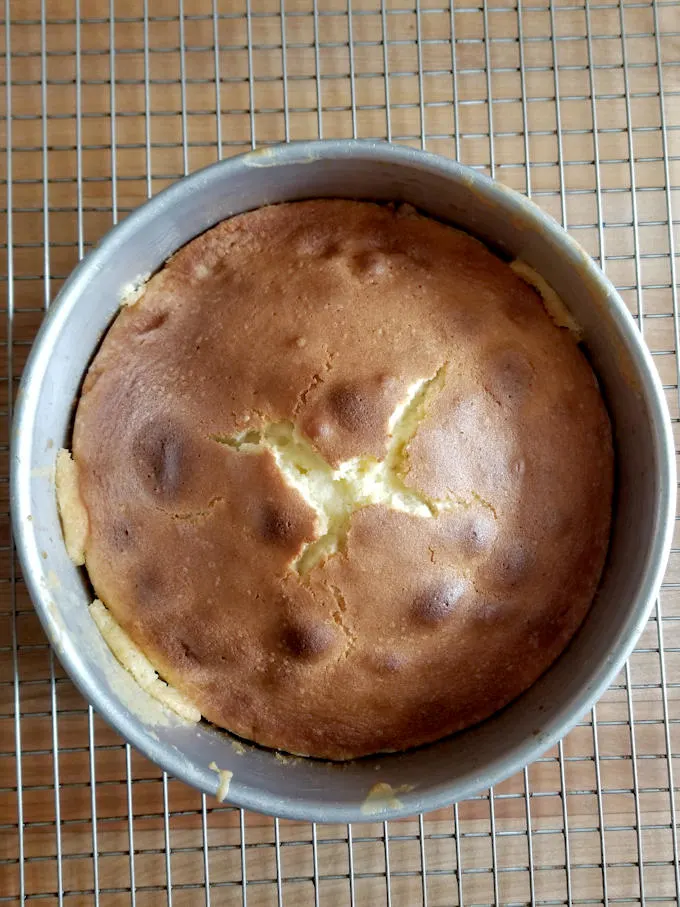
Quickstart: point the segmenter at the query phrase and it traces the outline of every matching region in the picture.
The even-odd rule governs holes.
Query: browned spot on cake
[[[147,335],[161,328],[167,321],[169,316],[166,311],[161,310],[156,312],[150,312],[140,324],[138,328],[138,335],[142,336]]]
[[[358,278],[371,280],[381,277],[389,273],[389,261],[386,255],[378,250],[360,251],[352,257],[350,267],[352,271]]]
[[[464,594],[467,588],[465,581],[459,578],[454,578],[446,582],[431,588],[417,596],[413,603],[413,613],[416,618],[427,623],[437,623],[446,619],[454,610],[457,604]]]
[[[151,423],[137,436],[134,447],[138,468],[147,487],[155,494],[166,500],[176,498],[183,485],[183,470],[186,451],[186,444],[179,431],[170,424]]]
[[[332,389],[329,395],[329,400],[332,411],[341,427],[351,432],[358,431],[372,421],[370,404],[365,394],[355,387],[350,385],[341,385]]]
[[[195,651],[195,649],[188,643],[183,640],[179,640],[179,647],[182,657],[187,660],[200,663],[201,659],[201,655]]]
[[[401,654],[394,652],[387,652],[378,660],[379,668],[388,673],[394,673],[404,668],[407,664],[407,659]]]
[[[312,439],[319,442],[329,439],[333,436],[333,429],[327,420],[320,416],[313,415],[304,419],[304,432]]]
[[[323,654],[331,649],[336,639],[336,631],[328,624],[324,622],[309,623],[291,622],[285,626],[282,636],[282,643],[285,650],[294,657],[305,658],[314,658]]]
[[[288,544],[300,535],[298,523],[295,514],[277,505],[266,503],[263,508],[261,514],[260,529],[262,536],[266,541],[278,544]]]

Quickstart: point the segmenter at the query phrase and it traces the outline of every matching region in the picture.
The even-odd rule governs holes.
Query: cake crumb
[[[296,757],[292,756],[288,756],[283,753],[277,750],[274,754],[276,760],[280,762],[285,765],[291,764],[295,762]]]
[[[150,272],[137,278],[122,288],[120,302],[121,306],[130,307],[136,304],[145,293],[147,283],[150,277]]]
[[[414,786],[409,784],[405,784],[394,788],[387,782],[377,782],[370,789],[364,801],[361,806],[360,810],[363,815],[375,815],[388,810],[403,808],[403,802],[397,798],[397,794],[410,792]]]
[[[80,493],[78,479],[78,468],[69,450],[63,448],[58,451],[56,459],[56,473],[55,478],[58,508],[60,515],[66,548],[70,558],[76,566],[82,566],[85,562],[85,546],[89,529],[89,521],[88,514]]]
[[[209,765],[208,768],[218,774],[218,787],[215,795],[218,802],[222,804],[228,795],[231,781],[233,777],[233,772],[219,768],[213,760]]]

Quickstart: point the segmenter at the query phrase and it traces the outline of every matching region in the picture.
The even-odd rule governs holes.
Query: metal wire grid
[[[435,0],[4,0],[6,175],[2,182],[8,235],[2,247],[6,408],[2,411],[0,561],[0,901],[99,904],[381,905],[678,903],[680,892],[676,791],[680,714],[680,561],[674,548],[668,576],[651,620],[628,666],[594,711],[555,750],[503,785],[444,811],[401,822],[345,827],[282,822],[215,805],[151,765],[120,740],[78,695],[49,649],[37,623],[12,551],[8,515],[7,457],[13,397],[30,342],[45,310],[72,266],[111,225],[169,182],[215,159],[266,143],[316,137],[372,137],[413,144],[456,157],[531,195],[570,230],[608,271],[640,324],[664,381],[675,429],[679,423],[677,209],[680,186],[680,2],[561,2],[549,0],[468,0],[447,7]]]

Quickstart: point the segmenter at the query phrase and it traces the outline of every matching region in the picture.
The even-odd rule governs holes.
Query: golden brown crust
[[[534,289],[474,239],[432,221],[367,203],[316,201],[265,208],[224,222],[185,247],[150,281],[136,306],[122,310],[107,335],[86,379],[75,422],[73,452],[89,517],[86,564],[98,595],[164,678],[198,706],[205,718],[259,743],[295,752],[339,759],[422,744],[485,718],[526,689],[560,653],[582,620],[595,592],[607,548],[611,508],[613,461],[609,422],[592,372],[569,333],[554,326]],[[363,465],[390,458],[390,417],[416,382],[440,376],[417,413],[419,424],[389,469],[399,491],[392,505],[361,506],[345,518],[347,534],[338,551],[300,575],[293,566],[324,529],[318,513],[284,478],[278,464],[279,448],[266,446],[268,426],[294,423],[302,439],[335,468],[357,457]],[[418,512],[408,512],[411,498],[424,501]]]

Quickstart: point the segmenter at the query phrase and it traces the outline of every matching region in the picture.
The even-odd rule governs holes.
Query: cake
[[[520,263],[508,264],[471,236],[401,206],[337,200],[316,200],[265,207],[224,221],[180,249],[121,309],[90,366],[78,404],[70,453],[61,453],[56,476],[68,553],[85,566],[97,598],[94,617],[117,633],[114,651],[141,679],[187,717],[199,717],[257,744],[301,755],[340,760],[419,746],[480,722],[527,690],[563,651],[593,602],[605,559],[612,511],[613,456],[610,424],[594,373],[579,346],[576,328],[552,291]]]

